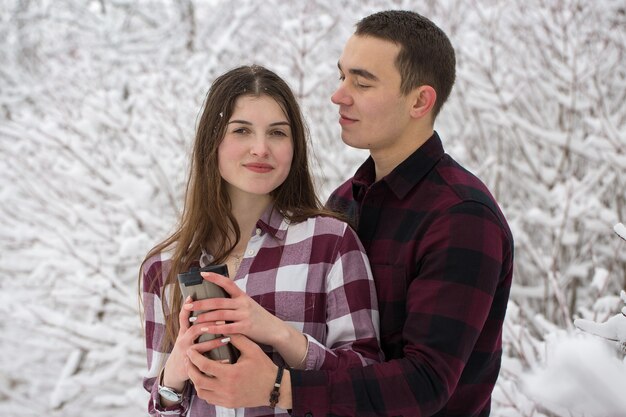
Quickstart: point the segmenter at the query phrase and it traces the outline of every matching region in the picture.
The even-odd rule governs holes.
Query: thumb
[[[258,344],[254,342],[247,337],[241,334],[233,334],[228,336],[231,338],[230,343],[234,346],[239,350],[241,354],[254,354],[257,352],[262,351]]]
[[[203,279],[217,285],[223,289],[232,298],[234,298],[245,294],[231,279],[222,275],[214,273],[208,272],[202,272],[201,275]]]

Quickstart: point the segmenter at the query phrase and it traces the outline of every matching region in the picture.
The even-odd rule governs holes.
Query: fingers
[[[222,375],[225,369],[224,366],[231,366],[210,359],[204,356],[199,348],[201,345],[197,345],[193,348],[188,349],[187,353],[188,361],[186,361],[186,366],[189,377],[196,387],[204,390],[213,391],[217,384],[216,380]],[[206,348],[214,341],[202,343],[204,349],[211,350]],[[222,343],[217,345],[220,346],[224,344]]]
[[[198,343],[193,346],[193,350],[201,354],[203,354],[218,347],[226,345],[230,342],[231,338],[232,337],[226,336],[218,338],[209,341],[203,342]]]
[[[217,335],[229,335],[235,333],[241,333],[241,329],[245,330],[244,326],[242,326],[238,323],[212,322],[202,323],[202,328],[206,334],[207,333]]]
[[[198,315],[196,323],[210,322],[214,322],[217,324],[223,324],[226,322],[232,322],[244,320],[248,316],[245,311],[240,310],[242,309],[220,309],[203,313]]]
[[[233,298],[240,296],[245,294],[231,279],[222,275],[214,273],[210,273],[202,272],[201,274],[204,279],[217,285],[221,287]]]
[[[199,343],[199,339],[207,340],[207,339],[211,341],[223,339],[223,334],[232,327],[229,325],[215,325],[212,323],[199,323],[190,327],[186,332],[181,339],[185,341],[187,347],[195,347]],[[211,345],[207,350],[214,348]],[[204,335],[211,336],[209,337],[201,337]],[[229,342],[227,341],[221,344]]]
[[[265,355],[259,346],[259,345],[254,342],[247,337],[241,334],[231,334],[229,337],[230,343],[234,346],[240,351],[241,355],[247,354],[251,354],[260,353]]]
[[[205,362],[210,362],[212,361],[193,349],[188,349],[188,357],[185,363],[186,370],[189,377],[196,389],[197,390],[213,391],[215,387],[212,380],[213,378],[212,374],[202,370],[202,368],[208,368]]]
[[[186,371],[196,391],[198,397],[206,401],[211,404],[222,405],[226,405],[222,397],[224,389],[224,383],[213,375],[211,371],[216,372],[212,368],[212,364],[217,364],[193,349],[189,349],[188,356],[185,363]],[[222,388],[220,391],[220,385]],[[208,370],[203,371],[202,369]]]
[[[237,303],[235,300],[227,298],[211,298],[207,299],[204,299],[191,302],[187,302],[183,305],[183,309],[187,311],[208,311],[225,309],[233,309],[237,308]]]
[[[179,313],[179,326],[180,330],[184,332],[188,329],[190,325],[190,321],[191,311],[185,308],[181,308],[181,310]],[[187,304],[192,302],[192,298],[188,296],[185,300],[183,304]]]

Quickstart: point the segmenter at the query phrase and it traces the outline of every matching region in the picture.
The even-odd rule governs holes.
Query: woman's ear
[[[410,93],[412,98],[412,105],[410,112],[411,117],[418,119],[430,114],[435,103],[437,94],[433,87],[427,85],[423,85],[416,88]]]

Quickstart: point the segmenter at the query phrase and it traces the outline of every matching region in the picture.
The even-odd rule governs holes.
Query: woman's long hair
[[[289,173],[285,181],[270,193],[275,208],[291,222],[296,223],[318,215],[340,217],[337,213],[324,209],[316,195],[309,168],[307,152],[308,132],[298,104],[289,86],[275,73],[261,66],[241,66],[227,72],[216,79],[209,90],[195,137],[183,211],[178,226],[174,233],[150,250],[143,262],[142,267],[149,258],[166,251],[171,252],[171,267],[161,290],[162,307],[165,317],[166,327],[162,345],[163,352],[171,351],[179,330],[178,317],[182,302],[182,296],[177,281],[177,274],[188,270],[192,264],[199,260],[202,250],[209,247],[216,263],[223,262],[229,253],[237,244],[241,237],[240,229],[231,211],[231,202],[218,168],[218,148],[224,136],[238,98],[244,96],[269,96],[277,102],[285,113],[291,128],[293,144],[293,159]],[[154,290],[158,282],[152,282],[149,290]],[[140,270],[139,287],[141,293],[142,275]],[[171,291],[168,298],[165,293],[167,288]],[[166,303],[166,298],[170,302],[169,309]]]

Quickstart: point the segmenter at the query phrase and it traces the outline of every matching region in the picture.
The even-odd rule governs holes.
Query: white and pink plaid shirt
[[[257,223],[257,227],[249,241],[241,264],[234,280],[237,285],[263,307],[305,334],[309,341],[305,369],[332,369],[362,366],[384,360],[379,345],[379,319],[375,289],[367,257],[355,233],[347,224],[328,217],[315,217],[301,223],[291,224],[279,213],[270,207]],[[230,409],[214,406],[197,397],[191,383],[185,392],[182,404],[166,408],[161,407],[157,390],[157,377],[169,353],[161,351],[161,342],[164,335],[165,321],[161,305],[163,283],[169,271],[170,261],[156,255],[146,262],[143,269],[143,292],[148,370],[143,385],[151,395],[148,410],[152,416],[171,416],[178,415],[190,417],[227,416],[288,416],[286,410],[263,407],[240,409]],[[277,365],[285,362],[270,346],[261,346]],[[212,260],[210,255],[204,254],[198,262],[203,266]]]

